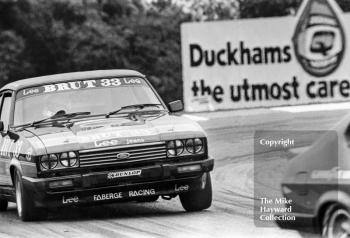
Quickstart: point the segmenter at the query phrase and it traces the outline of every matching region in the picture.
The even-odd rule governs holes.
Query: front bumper
[[[156,195],[167,195],[174,196],[181,193],[202,189],[203,185],[202,178],[203,174],[213,170],[214,162],[213,158],[204,160],[182,163],[173,163],[128,169],[118,170],[111,170],[100,172],[90,172],[67,176],[47,178],[32,178],[23,176],[23,181],[26,194],[34,203],[36,207],[56,207],[74,205],[108,203],[137,200],[138,198]],[[59,181],[71,181],[71,186],[52,187],[53,182]],[[191,167],[196,169],[191,171],[185,169]]]

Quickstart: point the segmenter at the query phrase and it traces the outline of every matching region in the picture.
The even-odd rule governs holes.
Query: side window
[[[11,112],[11,93],[5,93],[3,96],[1,108],[0,117],[1,121],[3,121],[4,125],[4,129],[7,130],[9,125]]]

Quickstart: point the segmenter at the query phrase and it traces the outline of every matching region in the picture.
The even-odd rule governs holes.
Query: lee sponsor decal
[[[127,144],[125,145],[133,144],[137,144],[144,143],[146,140],[143,138],[117,138],[119,139],[114,139],[102,140],[94,141],[94,146],[97,147],[101,147],[116,146],[122,144]]]
[[[183,185],[179,186],[176,184],[174,189],[176,193],[177,192],[184,192],[188,191],[190,187],[188,186],[190,185]]]
[[[305,104],[350,100],[350,74],[346,66],[350,64],[350,55],[345,52],[349,49],[346,45],[347,40],[350,36],[350,25],[341,23],[350,21],[350,14],[343,14],[334,0],[309,0],[303,2],[296,17],[287,17],[253,20],[240,20],[200,23],[186,23],[182,25],[181,33],[182,37],[182,58],[184,81],[184,98],[187,111],[201,111],[225,109]]]
[[[107,174],[107,179],[113,179],[121,177],[137,176],[141,175],[141,170],[132,170],[128,171],[121,171],[111,172]]]
[[[100,147],[115,146],[119,144],[119,141],[116,139],[110,139],[112,140],[107,140],[95,141],[94,143],[95,147]]]
[[[156,194],[155,189],[143,189],[141,190],[137,190],[129,191],[129,197],[133,197],[144,196],[154,195]]]
[[[123,196],[122,192],[119,192],[115,193],[109,193],[103,194],[93,195],[93,200],[95,201],[99,201],[110,200],[119,199],[123,198]]]
[[[33,88],[31,89],[24,89],[22,93],[24,97],[25,96],[39,93],[41,91],[37,88]]]
[[[122,130],[118,130],[110,132],[102,133],[97,134],[80,136],[80,138],[79,138],[82,142],[86,142],[93,141],[95,145],[99,145],[104,146],[101,144],[103,141],[120,140],[131,140],[128,142],[132,143],[135,137],[137,138],[138,141],[144,140],[143,141],[146,139],[138,138],[137,137],[141,137],[158,135],[158,133],[155,128],[151,128],[149,129],[136,129]],[[112,143],[114,142],[109,142]]]
[[[77,196],[71,197],[67,197],[63,196],[62,198],[62,202],[63,204],[67,204],[78,203],[79,201],[79,197]]]
[[[133,139],[126,139],[126,144],[131,144],[144,143],[145,141],[145,139],[141,138],[137,138]]]
[[[95,88],[102,87],[110,87],[129,86],[146,85],[145,81],[140,78],[101,78],[103,79],[89,80],[77,81],[65,82],[54,84],[49,84],[38,87],[29,88],[21,90],[17,94],[17,99],[24,97],[33,95],[49,93],[66,91],[73,90],[78,90]]]

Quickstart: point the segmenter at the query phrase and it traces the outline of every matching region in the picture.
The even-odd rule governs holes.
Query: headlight
[[[196,138],[194,139],[187,139],[186,142],[186,150],[190,153],[192,154],[196,154],[202,151],[204,147],[203,148],[203,143],[202,139]]]
[[[180,140],[177,140],[173,141],[169,141],[167,145],[167,147],[168,155],[173,156],[181,155],[183,153],[184,149],[184,145],[182,141]]]
[[[44,171],[45,170],[52,169],[56,167],[58,163],[58,159],[57,155],[53,154],[49,154],[51,155],[45,155],[40,158],[40,164]]]
[[[51,169],[61,169],[71,167],[78,167],[79,165],[79,161],[77,152],[71,152],[65,152],[58,154],[50,154],[41,156],[39,160],[41,169],[44,171]]]
[[[60,156],[60,162],[63,166],[68,167],[69,165],[69,160],[68,153],[64,152],[66,153],[62,153]]]
[[[167,151],[168,157],[192,155],[201,154],[205,153],[205,149],[206,145],[205,140],[204,138],[189,138],[191,139],[176,140],[172,141],[168,141],[167,146]]]
[[[68,155],[70,159],[70,166],[73,167],[78,165],[78,158],[76,153],[74,152],[69,152]]]
[[[78,161],[77,156],[75,152],[65,152],[60,155],[60,163],[65,167],[75,167],[78,163]]]

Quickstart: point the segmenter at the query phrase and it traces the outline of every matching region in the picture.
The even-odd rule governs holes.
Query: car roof
[[[118,69],[113,70],[103,70],[87,71],[67,73],[57,74],[37,77],[20,80],[9,83],[2,87],[0,91],[7,90],[12,90],[16,91],[25,88],[38,85],[54,83],[69,81],[76,80],[86,80],[99,78],[106,77],[129,77],[127,76],[136,77],[144,77],[144,75],[136,71],[132,70]]]

